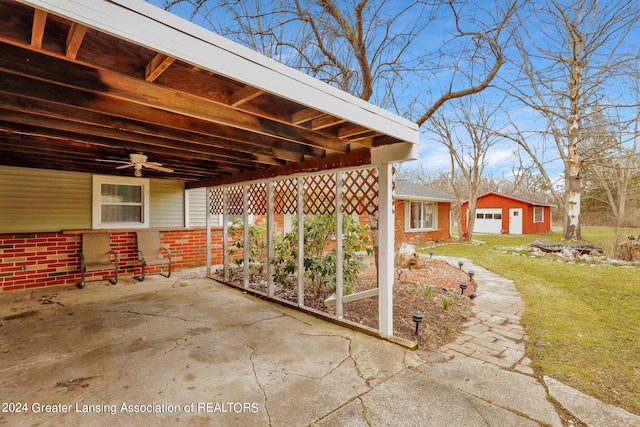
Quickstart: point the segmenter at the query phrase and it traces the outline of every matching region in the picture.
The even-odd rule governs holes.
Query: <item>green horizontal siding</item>
[[[150,202],[151,206],[150,215],[150,227],[184,227],[184,183],[181,181],[155,179],[150,180]]]
[[[21,168],[8,166],[0,166],[0,233],[33,232],[59,231],[66,229],[84,229],[91,228],[91,195],[92,187],[91,174],[40,169]]]
[[[189,189],[189,227],[202,227],[206,226],[206,188]]]
[[[48,232],[77,229],[92,229],[92,175],[85,173],[0,166],[0,233]],[[150,183],[150,227],[184,227],[184,183],[180,181],[152,179]]]

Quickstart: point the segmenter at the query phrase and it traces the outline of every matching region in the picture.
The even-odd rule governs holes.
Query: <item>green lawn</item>
[[[526,309],[522,322],[528,334],[526,350],[539,374],[546,374],[599,399],[640,415],[640,281],[640,266],[594,266],[583,264],[570,264],[497,251],[503,247],[526,246],[533,240],[540,239],[551,243],[561,241],[561,232],[534,236],[501,236],[475,235],[475,239],[486,243],[478,245],[459,244],[440,246],[432,250],[436,254],[469,258],[479,265],[513,280],[524,298]],[[615,238],[613,230],[605,228],[584,228],[582,237],[589,242],[604,247],[607,253],[611,253]],[[620,234],[625,241],[631,230]]]

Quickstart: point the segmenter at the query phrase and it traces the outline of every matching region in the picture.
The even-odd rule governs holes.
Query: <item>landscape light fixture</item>
[[[400,281],[401,276],[403,273],[403,269],[401,268],[397,268],[396,272],[398,276],[398,280]]]
[[[463,282],[461,282],[460,281],[459,286],[461,290],[461,295],[465,294],[464,293],[464,290],[468,287],[467,283]]]
[[[476,273],[472,270],[469,270],[468,273],[469,277],[471,282],[473,282],[473,278],[475,274]]]
[[[462,268],[462,267],[464,264],[464,262],[460,260],[459,262],[458,260],[458,265],[461,270]]]
[[[416,324],[415,333],[416,337],[418,334],[418,328],[419,324],[423,322],[425,317],[423,312],[419,311],[414,311],[412,314],[412,319],[415,323]]]
[[[433,257],[434,253],[433,252],[429,252],[430,258],[431,260]]]

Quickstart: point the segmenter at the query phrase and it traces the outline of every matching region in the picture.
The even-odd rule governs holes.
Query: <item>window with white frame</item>
[[[149,228],[149,180],[141,178],[116,177],[93,175],[93,228],[101,229],[114,228]]]
[[[540,206],[534,206],[534,223],[540,223],[544,221],[544,208]]]
[[[435,219],[434,215],[435,209],[435,202],[426,202],[408,201],[407,217],[408,227],[409,230],[431,230],[435,228]]]

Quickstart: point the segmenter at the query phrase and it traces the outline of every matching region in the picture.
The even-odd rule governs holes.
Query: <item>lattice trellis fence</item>
[[[277,179],[273,181],[273,204],[274,214],[295,214],[298,209],[297,191],[298,180],[303,184],[304,214],[312,214],[335,213],[336,185],[336,173],[312,175],[298,178]],[[373,168],[340,172],[342,176],[342,186],[343,212],[347,214],[376,214],[378,209],[379,197],[378,170]],[[255,215],[267,215],[267,184],[263,182],[249,184],[247,193],[248,213]],[[243,195],[242,186],[227,187],[227,212],[231,215],[241,215],[243,210]],[[222,214],[224,210],[223,201],[223,188],[218,187],[210,189],[209,195],[210,209],[211,214]]]
[[[361,169],[343,173],[343,211],[348,214],[356,213],[361,214],[367,213],[373,215],[377,213],[379,202],[379,194],[378,169]]]
[[[301,263],[305,260],[305,245],[298,240],[297,266],[292,267],[297,278],[279,276],[278,267],[271,262],[276,257],[275,248],[277,236],[282,236],[281,226],[292,225],[286,215],[309,215],[332,214],[339,220],[344,215],[358,215],[370,225],[373,244],[386,249],[378,267],[378,285],[380,290],[375,292],[380,298],[379,328],[386,335],[392,335],[392,287],[394,274],[393,263],[393,223],[389,220],[393,210],[392,199],[385,190],[390,180],[393,187],[393,170],[385,166],[299,176],[267,179],[263,181],[208,188],[209,215],[253,215],[256,224],[261,223],[266,216],[266,235],[257,243],[252,243],[249,224],[244,224],[244,248],[259,249],[256,255],[244,249],[242,266],[233,268],[232,256],[239,260],[237,252],[223,250],[223,279],[239,284],[244,282],[244,288],[301,307],[315,307],[315,297],[307,292],[308,278]],[[335,272],[336,301],[334,317],[343,319],[343,278],[343,253],[342,240],[336,240]],[[238,231],[225,221],[222,225],[223,237]],[[219,245],[214,248],[212,240],[208,240],[208,251],[220,250]],[[300,227],[297,231],[299,236],[306,232]],[[336,205],[341,206],[341,211],[336,213]],[[370,297],[373,293],[368,294],[358,298]],[[212,259],[208,257],[208,269]],[[216,270],[216,275],[220,276],[220,270]],[[383,210],[379,208],[382,200]],[[212,236],[210,228],[207,235]],[[336,203],[339,196],[341,203]]]
[[[294,178],[285,179],[274,181],[273,189],[274,207],[274,213],[279,214],[292,214],[296,213],[298,208],[297,197],[297,187],[298,179]]]

